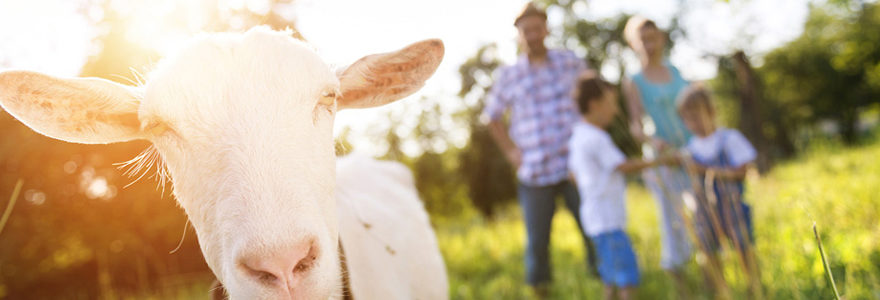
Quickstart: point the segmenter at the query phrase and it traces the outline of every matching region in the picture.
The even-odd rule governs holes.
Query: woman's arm
[[[644,135],[642,119],[645,113],[641,98],[640,93],[634,83],[631,79],[625,79],[623,83],[623,92],[626,102],[629,119],[629,129],[634,139],[639,143],[643,143],[647,141],[647,137]]]
[[[625,97],[630,121],[629,126],[630,132],[635,141],[640,144],[649,143],[654,147],[655,151],[662,152],[670,148],[665,141],[645,135],[642,120],[645,116],[645,112],[639,90],[631,79],[625,79],[623,86],[623,90]]]

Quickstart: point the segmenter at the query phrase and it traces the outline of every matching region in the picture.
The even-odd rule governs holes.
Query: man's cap
[[[542,9],[538,8],[533,2],[528,2],[523,8],[521,12],[517,16],[514,22],[514,26],[517,26],[520,21],[526,17],[531,16],[538,16],[542,18],[546,21],[547,20],[547,16],[546,12]]]

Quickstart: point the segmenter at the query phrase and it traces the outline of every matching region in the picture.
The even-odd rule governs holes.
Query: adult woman
[[[633,17],[627,23],[624,33],[629,45],[639,56],[642,68],[639,72],[624,82],[623,88],[627,102],[632,133],[635,139],[641,143],[650,145],[646,154],[672,151],[685,145],[690,135],[675,110],[675,100],[679,93],[688,86],[688,82],[683,79],[676,68],[667,63],[665,54],[666,36],[653,22],[641,17]],[[685,172],[679,167],[659,167],[644,171],[643,177],[658,203],[660,209],[662,241],[661,266],[675,277],[681,293],[683,283],[682,268],[691,258],[691,249],[682,215],[684,210],[682,195],[689,190],[690,182]]]

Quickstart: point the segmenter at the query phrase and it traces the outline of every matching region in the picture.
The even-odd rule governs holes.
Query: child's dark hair
[[[596,72],[588,71],[581,75],[579,78],[573,93],[573,97],[578,107],[580,114],[586,114],[589,110],[589,103],[593,101],[597,101],[601,99],[604,94],[614,90],[614,86],[601,78]]]

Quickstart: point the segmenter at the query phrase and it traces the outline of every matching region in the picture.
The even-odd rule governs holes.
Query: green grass
[[[832,299],[834,293],[825,273],[812,228],[814,220],[819,229],[829,265],[842,296],[848,299],[880,299],[880,163],[875,161],[880,155],[880,142],[867,146],[847,149],[839,146],[827,144],[815,147],[801,158],[779,165],[768,176],[748,179],[747,201],[753,205],[755,217],[756,251],[760,266],[764,294],[767,299]],[[436,232],[449,269],[452,299],[527,299],[532,298],[524,283],[523,257],[525,234],[519,209],[511,206],[494,222],[488,223],[477,217],[441,224]],[[636,183],[628,187],[629,229],[642,271],[643,282],[638,293],[639,299],[674,299],[676,294],[671,280],[659,267],[659,233],[655,203],[648,192]],[[563,212],[554,217],[551,250],[554,282],[551,290],[554,299],[583,299],[601,296],[601,283],[587,274],[583,250],[576,226],[570,214]],[[723,257],[726,263],[724,273],[731,285],[734,298],[748,299],[745,279],[736,263],[736,255],[731,252]],[[697,298],[707,299],[712,297],[706,288],[697,264],[693,261],[686,269],[689,292]]]
[[[812,225],[817,224],[829,266],[843,299],[880,299],[880,163],[875,161],[880,155],[880,142],[856,148],[847,148],[827,143],[817,146],[800,158],[778,166],[769,174],[760,178],[750,178],[747,183],[747,201],[752,204],[755,218],[756,250],[761,270],[761,278],[765,299],[834,299],[834,294],[817,247]],[[512,206],[503,210],[494,222],[488,222],[477,215],[475,211],[468,211],[458,218],[435,218],[437,236],[449,271],[451,299],[532,299],[531,291],[525,286],[523,257],[525,233],[518,207]],[[677,299],[672,280],[659,268],[660,242],[656,205],[650,194],[640,185],[633,183],[627,188],[629,224],[627,230],[632,240],[642,272],[642,282],[637,295],[639,299]],[[551,252],[553,271],[552,299],[592,299],[601,296],[601,282],[587,274],[581,238],[571,215],[560,206],[554,219]],[[164,289],[137,296],[116,295],[108,298],[133,299],[206,299],[210,278],[198,278],[164,285]],[[745,280],[736,262],[736,255],[729,251],[723,258],[726,266],[724,273],[730,283],[733,299],[749,299]],[[686,268],[687,291],[696,299],[712,299],[712,293],[706,289],[697,263],[693,261]]]
[[[211,299],[211,290],[214,279],[214,275],[207,273],[199,273],[195,274],[181,274],[164,278],[158,283],[158,287],[149,291],[137,292],[124,292],[115,290],[111,287],[99,296],[77,297],[69,297],[72,298],[84,298],[138,300],[182,299]]]
[[[854,149],[846,149],[832,145],[814,151],[801,160],[777,168],[769,177],[752,185],[749,195],[755,199],[758,242],[757,249],[762,261],[764,283],[784,281],[787,286],[771,289],[776,295],[808,298],[812,295],[821,294],[826,298],[834,298],[831,286],[827,280],[811,228],[813,220],[817,224],[828,261],[841,295],[849,299],[871,299],[880,298],[880,166],[875,161],[880,155],[880,144],[875,144]]]

